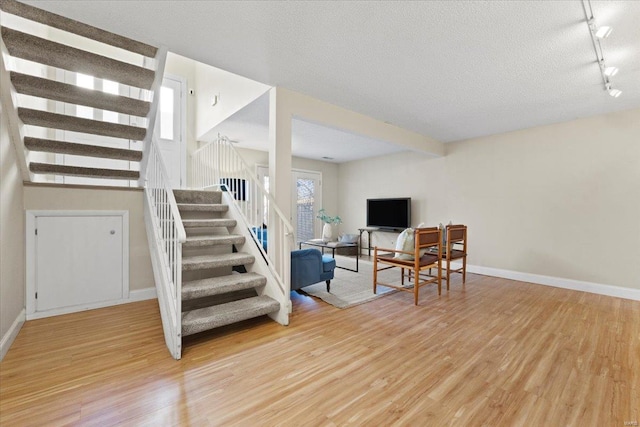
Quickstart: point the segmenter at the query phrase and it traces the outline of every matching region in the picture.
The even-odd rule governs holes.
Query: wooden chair
[[[432,283],[438,283],[438,295],[441,295],[442,267],[442,247],[441,230],[436,227],[431,228],[418,228],[414,230],[414,251],[411,252],[374,247],[373,290],[375,294],[379,285],[414,293],[414,304],[418,306],[419,291],[422,286]],[[401,269],[401,285],[394,285],[378,281],[378,272],[396,267]],[[433,276],[419,273],[432,268],[437,268],[437,276]],[[413,289],[404,287],[405,276],[414,282]],[[393,258],[397,254],[402,254],[414,256],[412,260]],[[378,264],[382,264],[384,266],[379,269]]]
[[[446,280],[447,290],[449,290],[450,273],[461,273],[463,285],[466,280],[467,241],[467,226],[459,224],[457,225],[446,225],[446,247],[443,255],[446,262]],[[459,260],[462,259],[462,266],[457,269],[451,269],[451,261]],[[454,249],[454,245],[458,245],[458,247]]]

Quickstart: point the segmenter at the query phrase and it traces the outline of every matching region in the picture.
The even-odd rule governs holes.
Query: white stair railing
[[[191,162],[192,186],[198,189],[218,189],[227,190],[231,197],[226,198],[232,205],[233,211],[238,212],[245,229],[251,230],[251,235],[267,263],[274,280],[277,284],[277,291],[282,307],[290,312],[290,254],[295,241],[293,227],[276,204],[274,198],[257,178],[255,174],[226,137],[221,137],[193,152]],[[268,251],[263,250],[262,237],[268,228],[269,239]],[[278,252],[273,248],[280,248]]]
[[[175,359],[181,359],[181,313],[182,309],[181,300],[182,274],[182,245],[186,240],[186,234],[181,219],[168,174],[155,136],[150,140],[146,170],[145,203],[145,221],[163,326],[166,344]]]

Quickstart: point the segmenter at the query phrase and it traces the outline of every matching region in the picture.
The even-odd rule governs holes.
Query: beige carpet
[[[331,282],[331,293],[326,292],[326,282],[321,282],[301,289],[310,296],[319,298],[328,303],[338,308],[346,308],[371,301],[384,295],[391,292],[398,292],[394,289],[378,286],[377,294],[373,294],[373,264],[369,261],[365,261],[361,259],[359,265],[359,271],[358,273],[336,268],[334,278]],[[392,284],[400,283],[400,277],[399,269],[393,269],[379,272],[379,279]],[[350,268],[355,268],[355,257],[336,256],[337,265],[344,266]]]

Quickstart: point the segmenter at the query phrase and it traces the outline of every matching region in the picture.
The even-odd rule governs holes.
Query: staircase
[[[288,282],[292,229],[278,210],[273,254],[279,254],[275,263],[254,239],[249,228],[263,222],[246,214],[228,192],[212,191],[221,180],[200,185],[198,191],[172,189],[154,130],[166,55],[166,51],[12,0],[0,0],[0,86],[3,111],[7,111],[11,135],[24,181],[40,181],[67,184],[80,182],[84,185],[113,186],[115,181],[127,185],[144,187],[144,217],[166,344],[175,360],[182,356],[182,337],[266,314],[283,325],[288,325],[291,307]],[[215,166],[219,172],[218,160],[199,158],[197,163],[200,173]],[[273,199],[261,186],[252,191],[254,203]],[[255,178],[244,163],[244,181]],[[95,82],[95,86],[83,87],[83,82]]]
[[[125,185],[139,185],[141,164],[152,134],[158,102],[152,102],[162,80],[166,51],[12,0],[0,0],[0,10],[3,16],[1,32],[3,57],[9,58],[8,63],[2,58],[3,107],[8,107],[10,120],[16,124],[14,138],[22,143],[19,156],[23,162],[23,176],[26,181],[76,182],[62,177],[81,177],[90,179],[81,183],[92,185],[114,185],[112,180],[118,180]],[[78,86],[79,73],[89,77],[98,88],[94,89]],[[108,85],[113,89],[115,83],[116,94],[104,92]]]
[[[246,242],[245,236],[232,233],[237,227],[237,221],[229,216],[229,206],[221,203],[222,193],[218,191],[174,190],[174,195],[187,236],[183,246],[182,269],[182,287],[181,291],[182,303],[181,328],[183,337],[214,328],[279,311],[281,303],[266,295],[261,295],[267,282],[266,277],[251,271],[256,259],[253,255],[236,251],[253,242]]]

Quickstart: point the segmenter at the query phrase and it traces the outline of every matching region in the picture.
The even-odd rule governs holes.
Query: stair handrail
[[[224,167],[234,176],[223,177],[230,179],[246,179],[250,183],[244,191],[249,193],[251,198],[262,202],[266,198],[276,217],[270,219],[269,230],[275,229],[281,231],[280,235],[271,237],[281,239],[281,250],[279,256],[274,256],[273,251],[265,252],[261,240],[252,228],[251,234],[274,276],[283,295],[288,296],[290,291],[290,254],[295,237],[294,228],[277,204],[273,196],[256,177],[248,164],[232,144],[228,137],[219,135],[217,139],[210,142],[193,152],[191,158],[192,184],[196,189],[219,188],[225,185],[229,188],[232,184],[221,184],[221,172]],[[263,226],[258,224],[258,216],[263,212],[264,206],[243,206],[239,204],[235,197],[232,197],[235,210],[239,212],[246,226],[251,228],[255,227],[259,230],[266,230]],[[261,218],[259,223],[263,224]]]
[[[162,156],[157,138],[153,137],[150,144],[150,155],[157,157],[157,170],[147,169],[147,178],[158,178],[155,182],[159,182],[162,189],[166,192],[167,200],[171,214],[177,221],[178,238],[182,244],[186,241],[186,232],[182,222],[176,199],[171,186],[171,180],[168,173],[166,165]],[[147,187],[150,187],[148,180],[147,182]]]
[[[33,174],[30,172],[28,164],[29,155],[24,144],[24,126],[18,115],[18,109],[17,94],[10,79],[9,68],[8,64],[5,62],[5,58],[9,58],[9,54],[6,46],[0,35],[0,97],[3,107],[5,108],[8,119],[8,128],[10,139],[14,144],[17,160],[23,181],[33,181]]]
[[[146,135],[143,141],[143,155],[140,164],[140,186],[145,187],[144,181],[149,160],[149,154],[154,136],[155,130],[155,125],[159,103],[160,91],[164,75],[164,72],[168,50],[166,46],[160,46],[157,51],[156,55],[154,59],[155,63],[155,77],[149,92],[154,98],[149,100],[151,103],[149,111],[146,117],[147,129]]]
[[[152,137],[148,154],[149,160],[145,178],[145,219],[152,261],[166,344],[175,359],[180,359],[181,355],[182,273],[182,245],[186,240],[186,233],[183,225],[164,160],[156,137]]]

